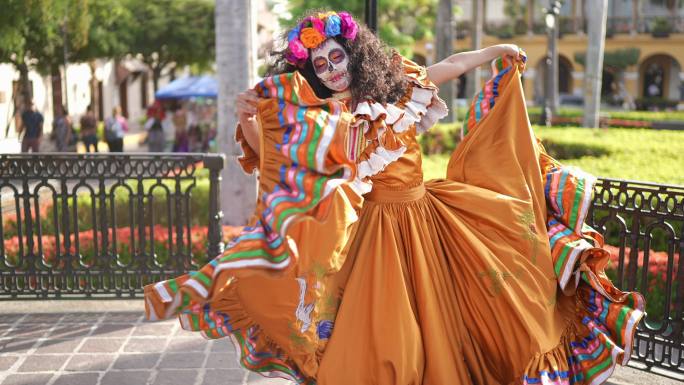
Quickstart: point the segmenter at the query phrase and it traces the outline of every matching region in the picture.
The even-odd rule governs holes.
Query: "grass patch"
[[[601,116],[606,118],[631,120],[650,121],[684,121],[684,111],[607,111],[605,110],[600,112]],[[573,118],[577,117],[581,117],[585,114],[582,109],[574,108],[560,108],[557,115],[563,117]],[[528,107],[528,114],[537,116],[541,114],[541,107]]]
[[[590,129],[575,127],[542,127],[534,126],[535,133],[545,144],[551,154],[565,164],[579,167],[588,172],[600,177],[623,179],[669,184],[684,185],[684,132],[643,129],[612,128],[608,129]],[[444,177],[450,153],[458,143],[459,131],[459,124],[440,125],[420,139],[425,153],[423,164],[425,179]],[[434,144],[443,139],[443,143],[439,145]]]

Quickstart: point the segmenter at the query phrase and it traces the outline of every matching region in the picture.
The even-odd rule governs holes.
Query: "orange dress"
[[[445,179],[423,182],[418,136],[447,112],[424,68],[403,60],[410,87],[403,99],[394,104],[362,103],[351,114],[341,102],[317,99],[299,73],[269,78],[255,88],[266,99],[259,104],[262,157],[258,160],[247,146],[243,166],[250,170],[259,161],[261,197],[253,221],[223,254],[199,272],[146,287],[147,316],[152,319],[179,315],[185,329],[203,331],[206,337],[233,336],[243,366],[266,375],[289,378],[299,384],[380,384],[384,385],[501,384],[601,384],[610,376],[615,365],[629,360],[633,334],[643,314],[643,298],[637,293],[621,293],[602,273],[609,256],[601,247],[603,238],[584,224],[594,179],[578,170],[566,168],[545,154],[531,132],[519,78],[525,61],[510,63],[498,59],[493,77],[476,97],[465,125],[466,135],[450,159]]]

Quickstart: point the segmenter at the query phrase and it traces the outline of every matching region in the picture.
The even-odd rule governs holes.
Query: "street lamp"
[[[377,0],[365,0],[365,20],[368,27],[372,32],[377,33]]]
[[[545,15],[544,19],[547,33],[547,50],[544,65],[545,63],[544,95],[540,120],[540,125],[551,126],[552,110],[555,108],[554,103],[556,102],[554,82],[558,79],[555,69],[557,66],[558,55],[557,54],[558,16],[560,12],[561,5],[561,1],[551,1],[548,9],[544,9]]]

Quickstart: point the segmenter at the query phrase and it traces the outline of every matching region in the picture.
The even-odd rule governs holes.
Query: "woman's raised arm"
[[[439,85],[450,80],[456,79],[463,74],[471,70],[500,56],[507,55],[515,57],[519,54],[519,47],[513,44],[501,44],[474,51],[463,52],[454,54],[439,62],[432,65],[427,68],[428,77],[435,85]]]

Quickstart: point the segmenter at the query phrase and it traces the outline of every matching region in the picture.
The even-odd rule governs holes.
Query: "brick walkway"
[[[141,300],[129,301],[13,301],[0,303],[0,385],[242,385],[286,385],[288,381],[268,379],[246,372],[238,366],[232,343],[226,339],[211,341],[205,340],[196,333],[181,330],[176,320],[151,323],[143,322]],[[609,385],[673,385],[681,382],[628,368],[618,368]]]

